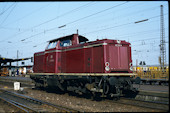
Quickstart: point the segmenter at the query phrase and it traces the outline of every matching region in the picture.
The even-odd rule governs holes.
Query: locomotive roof
[[[60,41],[65,40],[71,39],[70,40],[73,38],[73,35],[77,35],[78,34],[73,34],[71,35],[70,35],[62,37],[48,41],[48,42],[52,42],[60,40]],[[80,35],[79,35],[78,36],[80,42],[87,41],[89,40],[85,37]]]

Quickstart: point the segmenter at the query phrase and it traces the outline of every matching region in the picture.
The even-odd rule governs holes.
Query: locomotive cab
[[[85,43],[89,40],[88,39],[80,35],[76,34],[72,34],[72,35],[67,36],[52,40],[50,40],[48,45],[46,49],[54,48],[57,47],[57,44],[58,42],[60,47],[65,47],[69,46],[76,45],[80,44]]]

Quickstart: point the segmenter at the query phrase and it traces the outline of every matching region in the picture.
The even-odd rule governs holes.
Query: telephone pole
[[[160,8],[161,9],[160,12],[160,66],[162,70],[164,76],[165,68],[164,69],[166,62],[166,50],[165,39],[165,35],[164,22],[163,9],[163,5],[161,5]]]

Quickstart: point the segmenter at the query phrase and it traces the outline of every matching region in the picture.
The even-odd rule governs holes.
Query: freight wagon
[[[169,66],[167,66],[164,68],[165,70],[164,74],[161,68],[159,64],[159,66],[157,65],[150,66],[146,65],[148,66],[143,66],[133,67],[133,72],[137,74],[136,77],[140,77],[141,79],[141,84],[148,84],[155,85],[153,84],[165,85],[169,85]]]
[[[119,97],[120,95],[124,95],[128,92],[136,92],[137,90],[131,86],[133,82],[139,83],[140,79],[138,78],[134,79],[134,74],[132,73],[133,67],[132,68],[131,49],[131,44],[123,40],[114,40],[106,39],[93,41],[89,41],[86,37],[76,34],[74,34],[67,36],[63,37],[52,40],[49,41],[47,46],[44,51],[35,53],[34,56],[34,62],[33,71],[35,72],[30,74],[31,79],[36,83],[36,87],[48,87],[56,89],[59,89],[63,91],[72,91],[81,94],[91,94],[94,96],[98,95],[99,96]]]

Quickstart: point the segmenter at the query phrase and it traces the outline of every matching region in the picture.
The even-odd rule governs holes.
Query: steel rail
[[[54,108],[57,109],[61,110],[63,112],[79,112],[79,111],[69,108],[68,108],[61,106],[46,102],[36,99],[33,98],[28,96],[24,95],[9,91],[2,89],[0,89],[2,91],[6,93],[7,94],[21,98],[27,100],[31,102],[40,104],[41,105],[46,105]]]
[[[7,99],[5,99],[5,98],[0,96],[0,99],[6,102],[10,105],[11,105],[20,110],[24,112],[29,113],[27,112],[29,111],[24,108],[18,105],[17,105],[11,101]]]
[[[46,102],[36,99],[33,98],[28,96],[19,94],[14,92],[6,91],[5,90],[6,93],[11,94],[13,95],[14,93],[14,95],[19,97],[25,99],[29,100],[35,103],[38,103],[44,105],[48,105],[62,110],[66,112],[73,112],[71,111],[77,112],[77,111],[72,109],[61,106],[53,104]]]
[[[165,98],[169,98],[169,92],[161,92],[153,91],[149,91],[139,90],[139,91],[138,95],[142,95],[151,96],[161,97]]]
[[[127,99],[135,101],[139,101],[143,102],[152,103],[165,105],[169,105],[169,103],[157,101],[149,101],[137,99],[131,98],[125,98]]]
[[[111,102],[115,102],[121,104],[135,106],[137,107],[148,108],[156,110],[155,109],[157,110],[166,111],[166,112],[169,111],[169,104],[165,103],[159,103],[152,101],[153,102],[149,101],[137,100],[133,98],[127,98],[121,97],[120,100],[114,101]]]
[[[153,98],[156,97],[156,98],[160,98],[160,100],[158,99],[158,100],[153,100],[153,99],[150,99],[150,100],[145,100],[145,99],[138,99],[138,98],[141,98],[141,97],[138,97],[138,98],[127,98],[127,99],[131,99],[131,100],[133,99],[137,101],[148,102],[148,103],[156,103],[156,104],[162,104],[163,105],[164,104],[164,105],[169,105],[169,97],[159,97],[159,96],[153,96]],[[137,96],[142,96],[142,97],[150,96],[147,98],[152,97],[151,95],[143,95],[143,94],[138,94]],[[163,101],[162,99],[164,99]],[[162,101],[160,101],[161,99]],[[167,100],[167,101],[164,101]]]
[[[33,112],[37,112],[39,111],[32,109],[34,108],[30,108],[30,107],[25,105],[12,100],[6,99],[7,100],[13,103],[14,104],[19,106],[23,108],[28,110],[29,111]]]

